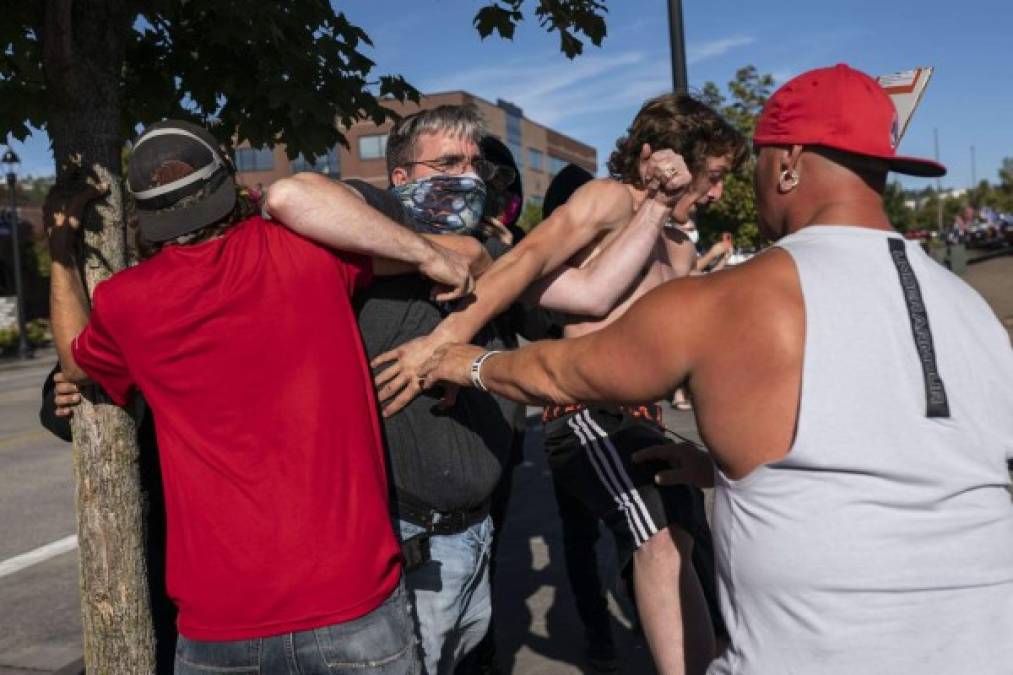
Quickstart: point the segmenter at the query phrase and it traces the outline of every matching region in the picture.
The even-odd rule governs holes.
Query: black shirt
[[[437,510],[450,511],[477,507],[489,498],[498,482],[509,453],[512,433],[500,407],[491,395],[472,389],[462,389],[452,409],[439,411],[440,391],[425,391],[393,417],[383,420],[390,459],[390,469],[396,492]],[[429,300],[432,282],[413,274],[378,278],[366,289],[355,296],[357,317],[367,354],[370,359],[410,340],[431,333],[446,315],[446,311]],[[359,191],[369,204],[397,222],[410,226],[411,222],[395,195],[359,181],[349,181],[349,185]],[[476,344],[497,347],[490,332],[485,331],[476,338]]]

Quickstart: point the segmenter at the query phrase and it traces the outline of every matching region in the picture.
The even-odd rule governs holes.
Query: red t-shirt
[[[119,273],[96,288],[90,323],[73,344],[74,360],[119,404],[125,404],[134,386],[143,392],[155,416],[168,519],[167,588],[179,608],[178,630],[190,639],[235,640],[304,630],[357,618],[377,608],[399,582],[400,560],[389,514],[384,458],[372,381],[350,302],[353,291],[368,282],[371,272],[369,259],[325,249],[257,216],[234,226],[222,237],[195,245],[168,247],[146,262]]]

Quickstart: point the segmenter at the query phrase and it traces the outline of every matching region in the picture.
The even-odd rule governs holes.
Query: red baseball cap
[[[767,102],[759,118],[753,140],[754,146],[775,145],[818,145],[858,155],[885,160],[890,170],[915,176],[932,177],[945,175],[946,167],[932,160],[896,155],[899,129],[897,111],[891,99],[873,78],[842,63],[832,67],[811,70],[796,77],[779,88]]]

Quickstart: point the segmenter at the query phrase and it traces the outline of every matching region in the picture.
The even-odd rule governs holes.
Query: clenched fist
[[[664,149],[653,151],[649,144],[644,144],[641,152],[639,171],[642,183],[652,195],[652,197],[668,206],[672,206],[684,193],[691,183],[693,178],[682,156],[669,149]]]

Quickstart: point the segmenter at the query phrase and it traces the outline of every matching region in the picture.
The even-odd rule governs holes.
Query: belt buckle
[[[430,515],[431,528],[434,533],[441,534],[449,534],[461,532],[465,529],[466,514],[462,512],[443,513],[433,510]]]

